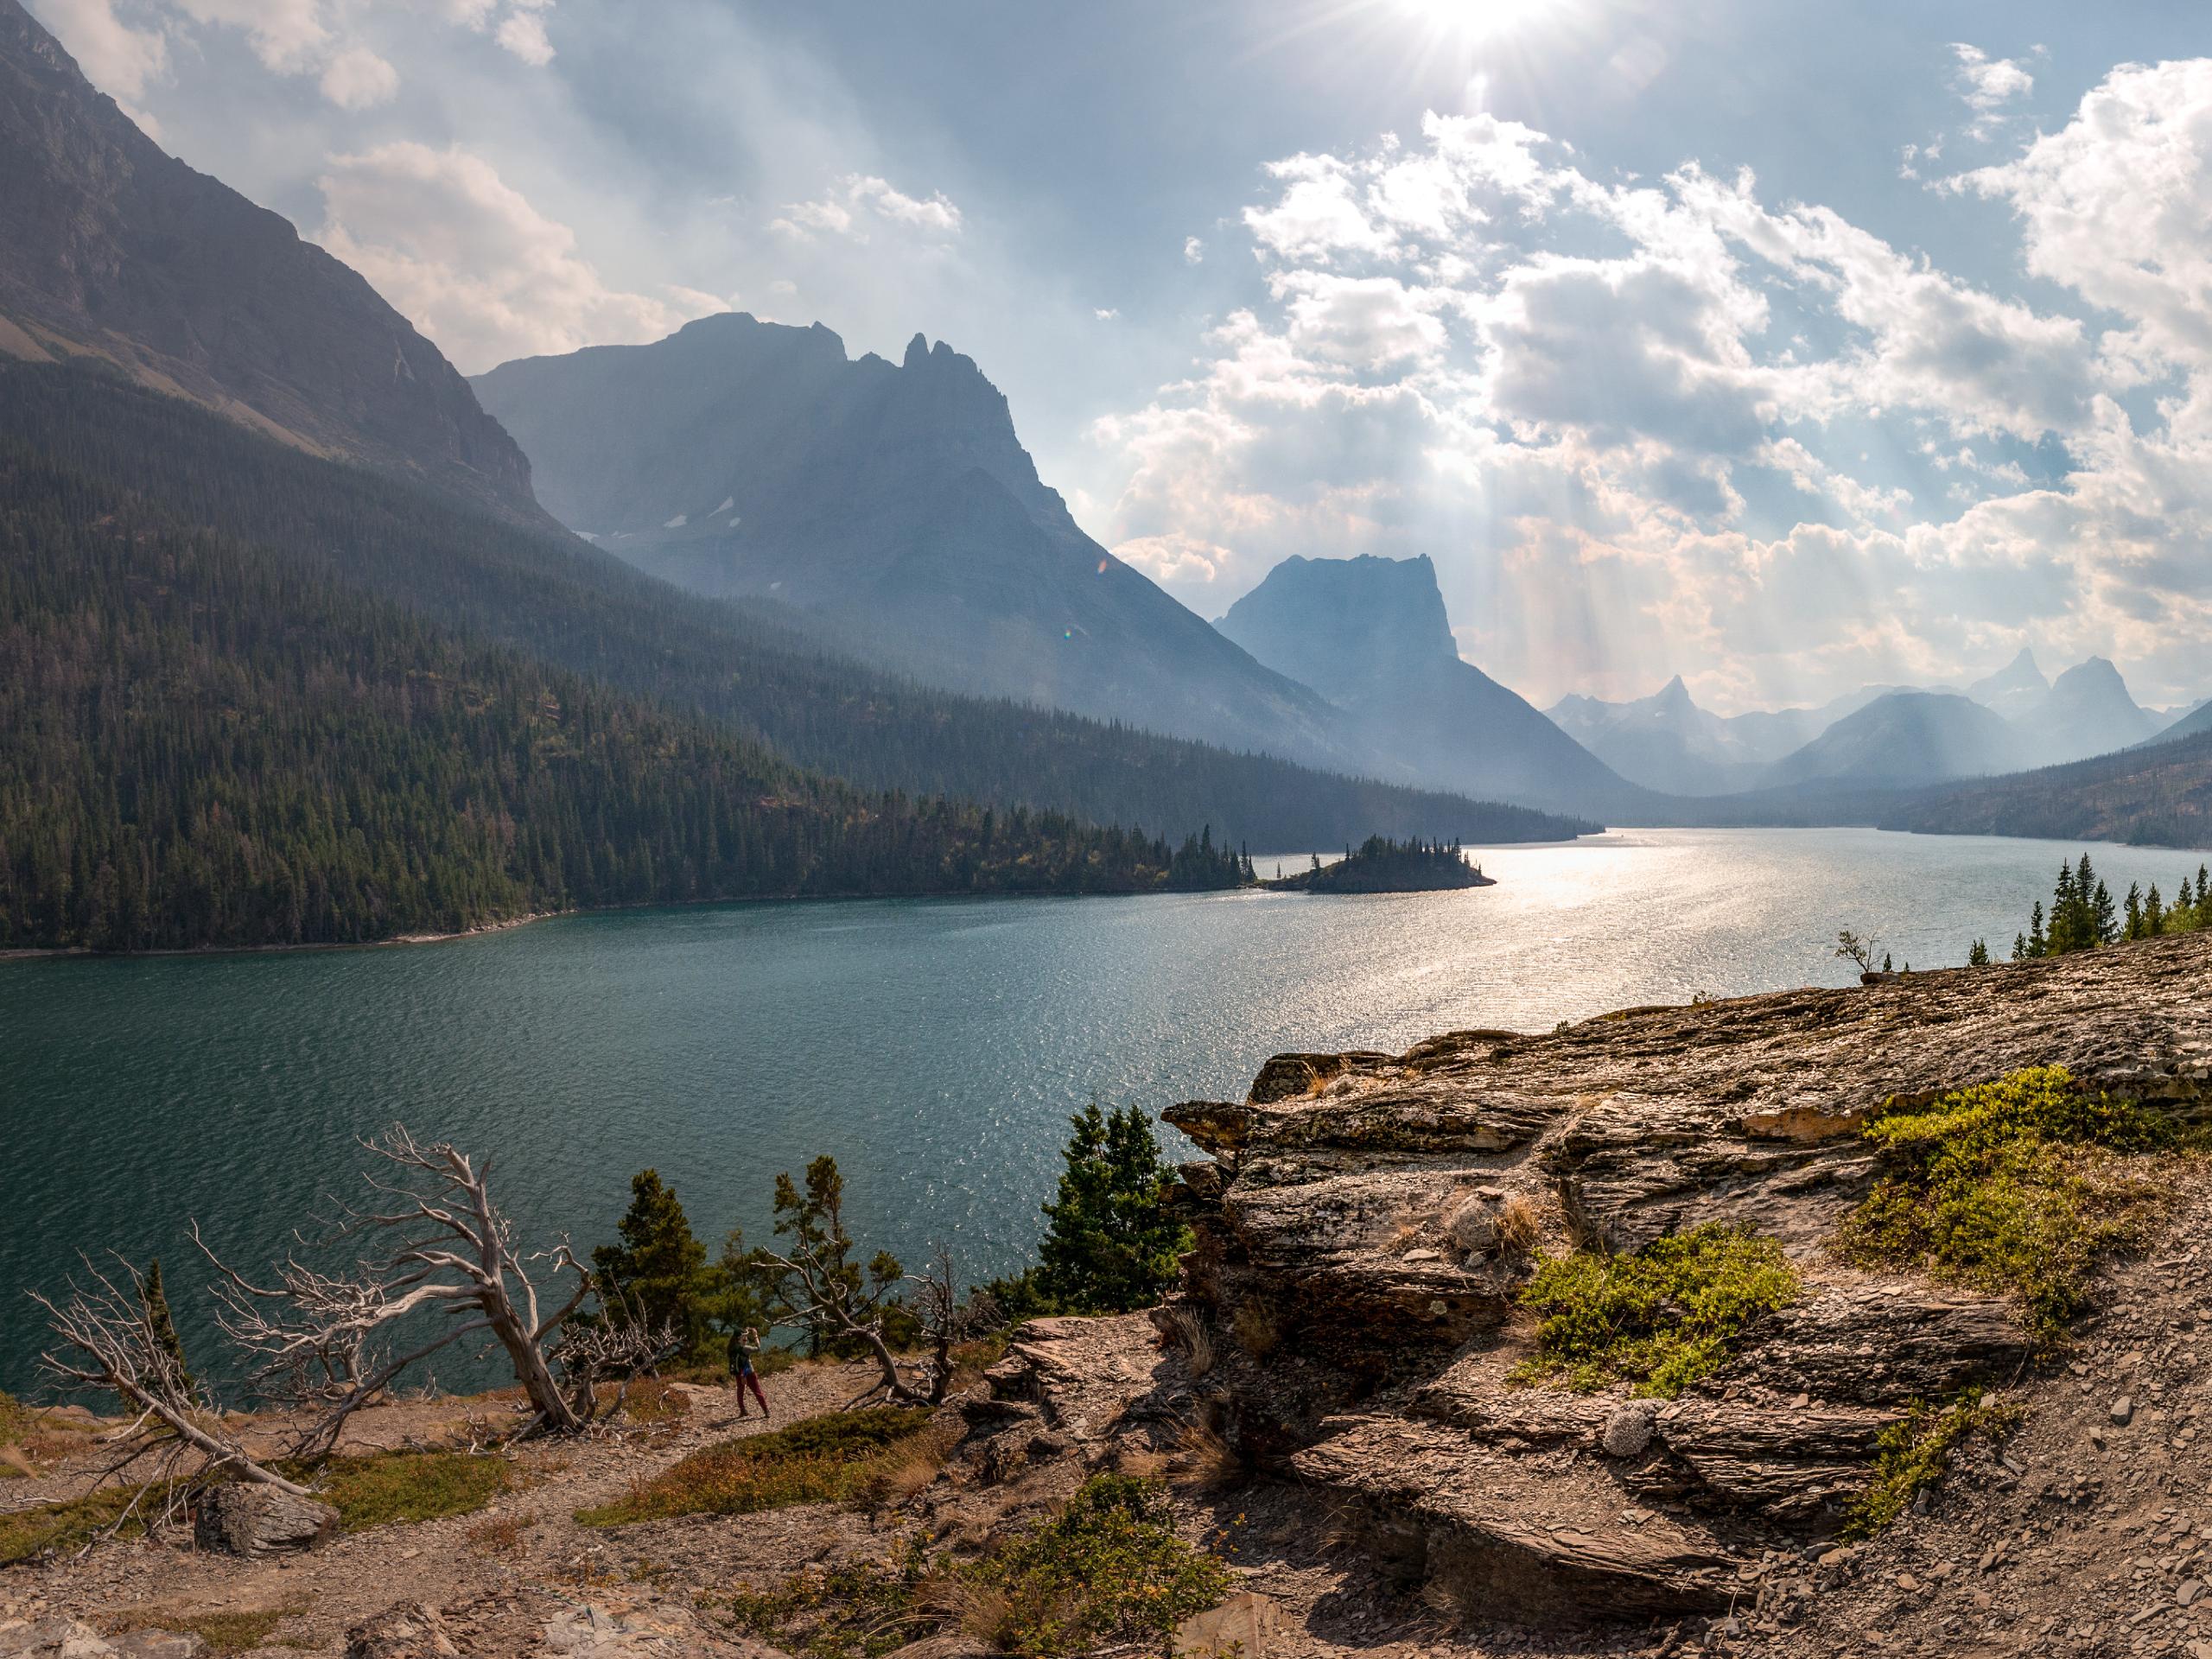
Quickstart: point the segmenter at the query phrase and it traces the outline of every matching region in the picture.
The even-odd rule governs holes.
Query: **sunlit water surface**
[[[636,1168],[658,1166],[712,1248],[732,1225],[764,1229],[772,1176],[826,1150],[843,1166],[857,1231],[917,1258],[941,1238],[973,1279],[1017,1266],[1033,1243],[1071,1112],[1092,1096],[1157,1109],[1185,1097],[1239,1096],[1262,1059],[1282,1049],[1401,1048],[1440,1030],[1474,1026],[1541,1029],[1621,1006],[1847,980],[1829,950],[1839,926],[1877,932],[1902,964],[1958,964],[1975,936],[2002,955],[2071,844],[1840,830],[1660,831],[1480,854],[1497,887],[1455,893],[1367,897],[1245,893],[1119,899],[879,901],[694,908],[571,918],[442,945],[191,957],[0,962],[0,1117],[8,1171],[0,1211],[0,1389],[29,1387],[39,1332],[22,1291],[60,1281],[82,1250],[163,1256],[189,1345],[210,1342],[182,1229],[194,1216],[219,1249],[258,1262],[361,1164],[351,1139],[391,1120],[496,1154],[498,1186],[531,1240],[567,1230],[582,1246],[609,1236]],[[2101,846],[2093,853],[2114,889],[2156,880],[2170,893],[2198,855]]]

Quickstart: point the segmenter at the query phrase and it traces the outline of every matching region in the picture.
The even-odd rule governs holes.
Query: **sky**
[[[836,329],[851,352],[897,355],[917,331],[968,353],[1008,396],[1019,433],[1086,530],[1206,617],[1217,617],[1286,556],[1431,557],[1464,655],[1534,700],[1646,694],[1675,673],[1720,712],[1824,698],[1866,683],[1964,683],[2031,647],[2048,672],[2102,654],[2153,707],[2212,695],[2212,67],[2201,7],[1567,0],[28,0],[93,79],[169,149],[279,212],[365,275],[467,372],[518,356],[653,338],[721,308]]]

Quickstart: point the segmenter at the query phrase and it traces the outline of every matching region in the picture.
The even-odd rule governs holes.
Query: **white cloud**
[[[235,28],[245,32],[254,52],[266,67],[283,73],[304,73],[320,63],[332,36],[320,0],[176,0],[180,10],[197,23]]]
[[[1990,58],[1985,51],[1968,43],[1954,43],[1952,49],[1957,63],[1955,86],[1974,117],[1968,130],[1975,138],[1989,138],[2002,126],[2008,115],[2008,106],[2032,92],[2034,77],[2015,60]]]
[[[397,72],[390,63],[365,47],[352,47],[334,55],[325,67],[319,86],[323,95],[340,108],[358,111],[389,102],[396,96],[399,84]]]
[[[33,9],[97,87],[119,100],[134,101],[143,98],[150,85],[167,79],[169,70],[168,41],[160,29],[130,27],[117,16],[111,0],[36,0]]]
[[[523,62],[534,67],[543,67],[556,56],[543,19],[535,10],[518,8],[510,12],[500,22],[495,34],[499,45]]]
[[[2101,651],[2150,687],[2194,685],[2212,629],[2212,564],[2184,551],[2212,542],[2212,64],[2116,70],[2067,128],[1954,185],[2011,203],[2024,223],[2029,269],[2089,302],[2082,313],[1980,286],[1817,204],[1769,204],[1748,173],[1723,180],[1691,165],[1657,181],[1609,181],[1545,133],[1485,116],[1426,118],[1420,143],[1285,159],[1244,214],[1265,296],[1210,331],[1196,372],[1091,431],[1122,470],[1108,534],[1122,556],[1216,612],[1282,556],[1432,553],[1477,660],[1530,692],[1641,689],[1679,668],[1721,700],[1823,695],[1866,679],[1942,679],[2032,641],[2056,660]],[[2014,106],[2033,79],[2018,65],[1960,54],[1978,117]],[[2131,387],[2178,375],[2183,390],[2140,431],[2118,399]],[[1924,168],[1941,143],[1907,155]]]
[[[881,177],[854,174],[839,178],[830,193],[821,199],[785,205],[780,216],[770,221],[769,228],[798,240],[810,240],[817,235],[836,236],[867,243],[873,230],[886,225],[927,238],[944,238],[959,235],[963,226],[960,209],[940,192],[921,199],[899,192]]]
[[[1103,322],[1109,322],[1120,320],[1121,314],[1118,308],[1094,308],[1093,315],[1096,320]]]
[[[572,231],[540,213],[480,158],[461,150],[397,142],[361,153],[333,157],[320,181],[327,216],[318,240],[359,271],[468,373],[516,356],[570,351],[588,344],[635,342],[658,338],[691,317],[723,308],[713,296],[683,289],[674,301],[610,289],[576,250]]]
[[[1186,264],[1194,265],[1203,263],[1206,248],[1202,239],[1195,236],[1186,237],[1183,248],[1183,257]]]

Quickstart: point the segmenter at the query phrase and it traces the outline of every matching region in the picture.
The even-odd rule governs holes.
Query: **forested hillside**
[[[1594,827],[1553,815],[1349,778],[1022,705],[930,690],[834,657],[773,616],[680,593],[575,540],[521,529],[351,468],[322,462],[263,441],[195,408],[77,370],[0,364],[0,436],[188,523],[317,560],[368,592],[427,614],[466,638],[503,643],[547,662],[734,725],[797,762],[865,785],[1073,813],[1095,823],[1147,826],[1176,836],[1209,823],[1224,842],[1274,849],[1341,845],[1374,834],[1456,836],[1474,843],[1562,838]]]
[[[806,772],[726,728],[482,644],[353,590],[309,562],[174,523],[10,442],[0,442],[0,944],[137,949],[359,941],[560,908],[787,894],[1134,891],[1234,885],[1249,873],[1241,860],[1208,842],[1182,848],[1070,818],[868,792]]]
[[[1995,834],[2074,840],[2099,840],[2190,848],[2212,846],[2212,732],[2048,768],[1964,784],[1918,794],[1884,816],[1880,827],[1930,833]]]

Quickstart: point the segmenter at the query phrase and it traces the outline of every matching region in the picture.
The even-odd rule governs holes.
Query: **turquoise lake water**
[[[363,1165],[352,1139],[392,1120],[496,1156],[497,1185],[529,1243],[566,1230],[582,1248],[609,1236],[636,1168],[652,1164],[676,1188],[711,1249],[732,1224],[764,1228],[774,1174],[829,1151],[844,1168],[855,1231],[918,1261],[941,1239],[972,1280],[1017,1267],[1033,1243],[1071,1112],[1093,1096],[1156,1110],[1181,1098],[1239,1096],[1265,1058],[1283,1049],[1398,1048],[1453,1027],[1541,1028],[1618,1007],[1847,980],[1828,949],[1840,926],[1878,933],[1902,963],[1956,965],[1978,935],[2001,956],[2074,844],[1837,830],[1653,830],[1479,854],[1498,886],[1458,893],[1368,897],[1249,893],[1098,899],[834,902],[643,912],[572,918],[442,944],[279,954],[0,963],[0,1131],[10,1151],[0,1225],[0,1389],[29,1389],[40,1332],[22,1289],[60,1283],[82,1251],[162,1256],[189,1347],[211,1342],[183,1228],[195,1216],[212,1243],[246,1264],[269,1260],[325,1191],[346,1190]],[[2169,893],[2200,855],[2100,846],[2091,851],[2113,889],[2156,880]]]

